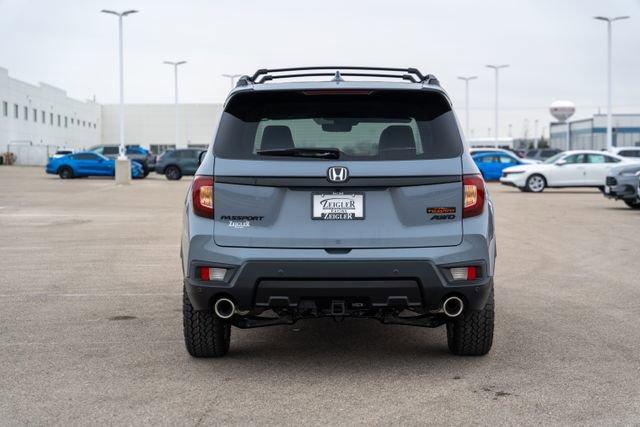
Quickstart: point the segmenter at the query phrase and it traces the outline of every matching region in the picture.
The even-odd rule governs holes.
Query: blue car
[[[525,163],[517,157],[504,152],[483,152],[472,157],[480,170],[485,181],[492,180],[496,180],[500,179],[503,169],[513,166],[523,164]]]
[[[77,177],[98,176],[115,176],[115,161],[97,153],[93,152],[80,152],[55,158],[50,158],[46,166],[46,173],[59,175],[63,179],[68,179]],[[136,162],[131,162],[131,174],[133,178],[144,178],[143,167]]]

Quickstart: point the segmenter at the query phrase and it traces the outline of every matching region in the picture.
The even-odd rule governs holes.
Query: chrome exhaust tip
[[[443,310],[446,315],[451,318],[459,316],[462,312],[464,308],[464,303],[459,297],[455,296],[451,296],[446,299],[443,304]]]
[[[215,302],[214,307],[214,311],[217,316],[222,319],[228,319],[232,317],[235,313],[236,309],[234,302],[227,298],[220,298]]]

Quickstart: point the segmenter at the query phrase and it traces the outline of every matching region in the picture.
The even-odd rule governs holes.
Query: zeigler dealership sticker
[[[364,219],[364,194],[360,193],[346,193],[339,192],[335,193],[316,193],[312,195],[312,219],[317,220],[360,220]]]

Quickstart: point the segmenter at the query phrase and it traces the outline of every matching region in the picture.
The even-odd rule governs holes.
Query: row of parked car
[[[553,155],[543,160],[536,158],[520,158],[515,152],[492,148],[472,149],[472,155],[485,180],[499,180],[502,184],[515,187],[524,192],[540,193],[546,188],[577,187],[594,187],[600,189],[606,197],[623,201],[628,206],[634,209],[640,209],[640,148],[627,147],[616,149],[612,152],[585,150],[558,151]]]
[[[155,155],[145,148],[138,145],[126,145],[126,155],[131,161],[131,174],[133,178],[139,179],[144,178],[154,171],[159,174],[163,174],[169,180],[178,180],[185,175],[194,175],[198,167],[199,157],[202,150],[193,148],[168,150],[159,155]],[[47,173],[59,175],[63,179],[93,176],[115,176],[115,161],[119,153],[119,147],[115,145],[98,145],[86,151],[76,152],[69,150],[60,150],[49,159],[45,169]]]

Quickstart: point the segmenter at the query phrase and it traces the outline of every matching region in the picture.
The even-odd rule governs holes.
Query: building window
[[[50,114],[49,121],[51,126],[53,126],[53,121],[54,121],[53,117],[54,117],[53,113],[48,113]]]
[[[61,115],[58,114],[57,117],[57,126],[60,127],[61,125]]]
[[[71,118],[71,125],[75,124],[74,123],[74,118]]]
[[[8,103],[5,101],[3,101],[3,116],[6,117],[8,116]]]
[[[19,113],[18,115],[19,109],[19,108],[18,104],[14,104],[14,118],[17,119],[19,118]]]
[[[46,115],[45,111],[41,111],[41,122],[44,124],[46,124]]]
[[[64,118],[64,127],[67,128],[68,126],[68,118],[66,115]]]
[[[34,108],[33,111],[33,121],[36,122],[37,122],[37,109]]]
[[[24,120],[27,121],[28,119],[28,110],[29,110],[27,106],[24,106],[23,112]]]

